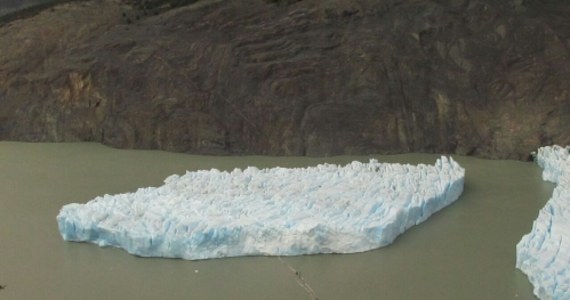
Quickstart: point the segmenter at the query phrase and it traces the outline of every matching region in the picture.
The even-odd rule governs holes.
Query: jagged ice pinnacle
[[[550,146],[552,147],[543,147],[538,150],[535,158],[537,162],[543,169],[543,179],[556,184],[552,197],[540,211],[538,217],[534,222],[531,232],[524,236],[517,245],[516,250],[517,255],[516,266],[526,274],[534,287],[534,294],[541,299],[570,299],[570,152],[570,147]]]
[[[305,168],[279,168],[261,169],[250,167],[229,172],[216,170],[188,172],[184,176],[173,175],[165,179],[163,186],[138,189],[136,192],[98,197],[85,204],[69,204],[64,206],[57,217],[60,233],[65,241],[91,242],[103,246],[120,247],[132,254],[148,257],[170,257],[190,260],[253,255],[295,255],[325,253],[349,253],[366,251],[388,245],[400,234],[410,227],[427,219],[430,215],[455,201],[463,191],[465,170],[451,158],[442,157],[433,165],[408,165],[381,163],[371,159],[369,163],[353,162],[345,166],[326,164]]]

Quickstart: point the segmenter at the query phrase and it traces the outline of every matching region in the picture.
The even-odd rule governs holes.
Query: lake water
[[[532,288],[524,274],[515,268],[515,245],[531,228],[533,221],[552,193],[553,185],[542,181],[539,167],[532,163],[512,161],[495,161],[453,156],[466,170],[465,192],[458,201],[402,235],[390,246],[361,254],[287,257],[249,257],[194,261],[135,257],[119,249],[98,247],[92,244],[64,242],[60,237],[55,219],[61,206],[74,202],[84,203],[99,195],[134,191],[140,187],[161,185],[163,179],[169,175],[197,169],[232,169],[236,167],[306,166],[324,162],[343,164],[353,160],[367,161],[371,157],[388,162],[433,164],[438,155],[416,154],[381,156],[346,156],[323,158],[289,157],[228,157],[198,156],[152,151],[117,150],[90,143],[58,144],[36,144],[0,142],[0,282],[5,288],[0,290],[0,299],[315,299],[377,299],[534,299]]]

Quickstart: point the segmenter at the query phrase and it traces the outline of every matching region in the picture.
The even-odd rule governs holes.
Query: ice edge
[[[539,212],[538,218],[534,221],[531,232],[524,236],[516,247],[516,266],[526,274],[534,287],[533,292],[539,299],[570,299],[570,147],[555,146],[541,147],[535,155],[535,160],[543,170],[542,176],[545,181],[550,181],[556,184],[553,194],[546,204]]]

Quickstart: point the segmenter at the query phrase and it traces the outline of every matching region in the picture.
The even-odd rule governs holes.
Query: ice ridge
[[[533,223],[531,232],[524,236],[516,246],[516,267],[523,271],[528,277],[534,288],[533,292],[539,299],[570,299],[570,147],[562,147],[556,146],[543,147],[538,150],[535,156],[535,160],[543,169],[543,179],[556,184],[552,197],[540,211],[538,217]]]
[[[261,169],[250,167],[229,172],[214,169],[189,172],[182,176],[174,175],[167,177],[161,187],[138,188],[137,192],[97,197],[85,204],[70,204],[63,206],[57,218],[60,233],[65,241],[90,242],[103,246],[119,247],[137,256],[182,258],[191,260],[254,255],[272,255],[279,256],[324,253],[350,253],[366,251],[388,245],[400,234],[410,227],[427,219],[430,215],[455,201],[463,191],[465,170],[451,158],[442,157],[433,165],[408,165],[381,163],[373,159],[368,163],[355,162],[342,166],[323,164],[306,168],[277,168]]]

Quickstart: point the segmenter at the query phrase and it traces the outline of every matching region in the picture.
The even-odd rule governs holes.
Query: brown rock
[[[155,5],[158,15],[138,13],[147,7],[113,0],[99,0],[59,5],[35,15],[3,24],[0,30],[0,139],[32,141],[96,141],[121,148],[146,148],[195,153],[220,154],[323,155],[412,152],[458,153],[491,158],[527,159],[528,153],[542,145],[570,143],[570,3],[566,1],[494,1],[490,0],[328,1],[307,0],[303,1],[199,1],[191,5]],[[125,21],[125,16],[140,16],[129,24]]]

